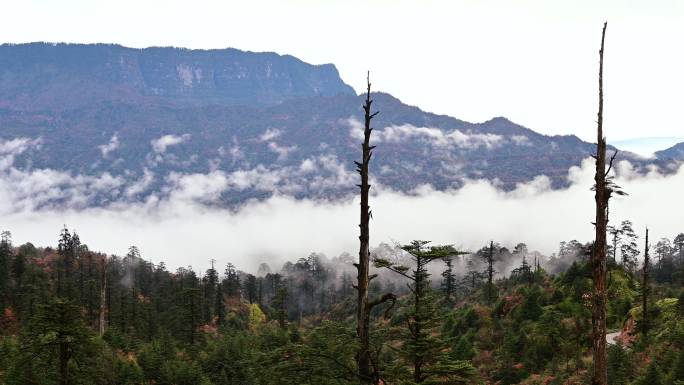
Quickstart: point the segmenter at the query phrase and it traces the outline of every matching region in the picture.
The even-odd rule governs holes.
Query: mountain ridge
[[[294,97],[329,96],[339,93],[356,94],[350,86],[343,82],[334,64],[310,65],[293,56],[273,53],[258,53],[243,51],[233,48],[210,50],[195,50],[180,48],[149,47],[140,49],[107,44],[27,43],[16,45],[0,44],[0,98],[6,106],[14,109],[33,110],[37,107],[68,109],[98,101],[115,100],[128,100],[141,101],[158,99],[179,103],[238,105],[257,104],[264,105],[275,104]]]
[[[679,160],[684,159],[684,142],[680,142],[666,149],[659,151],[655,151],[655,156],[660,159],[670,159]]]
[[[256,59],[241,66],[213,66],[233,71],[227,77],[249,74],[254,81],[238,81],[230,87],[195,91],[195,83],[183,84],[184,64],[206,69],[210,61],[190,62],[184,54],[203,51],[161,48],[162,55],[148,57],[145,71],[133,69],[129,77],[120,68],[112,74],[102,70],[122,57],[117,45],[84,45],[0,45],[0,141],[26,140],[20,151],[6,156],[6,163],[30,176],[31,170],[53,170],[59,174],[38,193],[50,198],[54,188],[60,191],[58,202],[71,190],[83,194],[74,201],[91,207],[119,200],[142,199],[172,193],[189,183],[205,184],[214,190],[196,199],[228,206],[281,193],[301,198],[342,197],[356,192],[353,161],[358,159],[362,95],[357,95],[340,77],[333,65],[329,74],[292,56],[254,54]],[[373,164],[374,183],[407,193],[425,184],[441,190],[459,188],[466,180],[487,179],[507,190],[545,174],[555,189],[568,185],[567,172],[592,154],[596,146],[573,135],[546,136],[500,116],[477,124],[446,115],[426,112],[385,92],[373,93],[374,107],[381,112],[374,121],[374,144],[378,145]],[[646,161],[626,152],[618,157],[632,161],[637,171],[660,161]],[[263,78],[268,64],[282,72],[283,82]],[[12,180],[11,167],[0,171],[8,186],[20,183]],[[136,83],[136,73],[150,72],[148,84]],[[154,83],[164,86],[154,94],[145,94]],[[17,48],[26,51],[9,58],[4,54]],[[124,54],[149,50],[124,48]],[[81,180],[86,186],[75,186],[69,179]],[[98,56],[80,59],[75,52]],[[105,179],[111,186],[98,190]],[[54,57],[44,57],[47,48]],[[22,190],[15,194],[30,196]]]

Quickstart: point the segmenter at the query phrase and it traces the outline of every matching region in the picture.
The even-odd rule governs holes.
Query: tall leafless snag
[[[649,237],[649,231],[646,227],[646,232],[644,256],[642,280],[642,320],[641,329],[645,341],[647,336],[650,324],[650,316],[648,306],[648,299],[650,292],[650,283],[649,276],[650,272]]]
[[[371,112],[372,101],[370,96],[371,84],[367,76],[367,95],[363,108],[365,113],[364,138],[362,146],[362,162],[354,162],[361,177],[361,184],[357,185],[360,189],[361,200],[360,207],[360,239],[359,262],[355,265],[357,269],[357,282],[354,286],[358,293],[357,308],[357,333],[359,341],[359,350],[357,355],[358,375],[361,384],[375,384],[379,382],[378,368],[372,364],[369,339],[370,335],[370,314],[373,307],[388,301],[394,302],[396,298],[392,293],[388,293],[377,299],[369,301],[368,294],[369,283],[376,275],[369,275],[369,262],[370,258],[369,247],[369,221],[372,215],[369,205],[369,164],[375,146],[370,146],[370,139],[372,131],[371,121],[379,112]]]
[[[606,278],[607,231],[608,217],[608,202],[613,194],[626,195],[613,181],[613,178],[609,176],[617,151],[612,156],[606,170],[606,139],[603,134],[603,63],[605,34],[608,23],[604,23],[599,54],[599,104],[597,124],[597,152],[595,156],[596,163],[595,184],[593,188],[595,192],[596,211],[595,224],[595,240],[591,249],[592,276],[594,284],[592,299],[592,322],[593,372],[592,385],[607,385],[606,322],[607,291]]]

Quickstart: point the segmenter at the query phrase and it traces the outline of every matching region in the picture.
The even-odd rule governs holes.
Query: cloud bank
[[[475,149],[481,147],[488,149],[494,149],[500,147],[506,143],[507,138],[501,135],[486,133],[481,133],[463,132],[457,129],[447,132],[438,128],[428,127],[419,127],[408,124],[391,125],[379,130],[375,129],[373,132],[373,141],[376,143],[397,143],[404,142],[410,139],[418,139],[434,147],[446,148],[455,147],[465,149]],[[347,120],[350,130],[350,136],[355,139],[363,140],[363,124],[357,119],[353,117]],[[523,135],[515,135],[509,138],[513,144],[520,145],[524,145],[530,140]]]
[[[152,147],[155,152],[161,154],[165,152],[168,147],[174,146],[182,143],[186,141],[190,138],[189,134],[179,135],[165,135],[159,138],[152,140],[150,143]]]
[[[98,148],[101,152],[103,158],[107,158],[108,154],[114,151],[119,148],[120,144],[117,134],[114,134],[108,143],[103,145],[98,146]]]
[[[288,180],[307,179],[309,188],[324,188],[328,185],[354,185],[356,176],[334,157],[324,156],[303,160],[299,166],[273,170],[263,166],[227,173],[219,170],[204,174],[169,174],[162,190],[143,199],[137,196],[147,189],[158,176],[148,170],[138,179],[132,182],[105,173],[98,176],[75,175],[50,169],[20,170],[13,167],[13,158],[30,147],[40,146],[40,140],[16,139],[0,143],[0,208],[3,229],[11,230],[16,244],[29,241],[39,246],[55,246],[60,228],[65,224],[78,232],[91,249],[114,254],[124,254],[130,245],[138,245],[145,257],[157,262],[164,261],[171,267],[189,266],[203,271],[212,257],[222,264],[230,261],[246,271],[254,271],[262,261],[277,269],[285,262],[319,251],[331,257],[346,252],[354,255],[358,247],[358,200],[354,198],[331,200],[299,200],[291,197],[298,185]],[[551,190],[548,177],[540,176],[506,193],[487,181],[468,181],[459,190],[441,191],[425,186],[406,195],[375,183],[371,200],[374,217],[371,226],[371,244],[408,242],[415,238],[453,244],[473,252],[492,239],[509,247],[519,242],[526,242],[530,249],[549,254],[555,252],[560,241],[576,239],[582,242],[591,240],[593,229],[592,161],[586,161],[568,171],[569,189]],[[620,162],[617,182],[631,195],[612,200],[611,216],[615,222],[630,218],[640,234],[648,224],[653,239],[672,236],[684,230],[678,203],[684,190],[684,166],[672,175],[664,176],[653,170],[644,176],[637,175],[628,162]],[[252,201],[234,210],[219,208],[216,204],[221,195],[246,189],[257,189],[276,192],[274,196],[262,201]],[[90,207],[90,199],[96,193],[113,195],[112,201],[97,208]],[[327,177],[311,176],[311,171],[327,169]]]

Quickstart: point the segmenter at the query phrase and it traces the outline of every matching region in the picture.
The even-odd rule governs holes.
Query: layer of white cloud
[[[223,263],[230,261],[247,270],[252,270],[264,260],[277,267],[283,261],[307,255],[314,250],[332,256],[357,250],[358,200],[299,200],[289,197],[302,187],[293,181],[309,176],[312,171],[325,171],[328,176],[309,178],[308,187],[324,188],[330,185],[351,185],[358,178],[331,155],[304,160],[299,166],[274,170],[261,166],[229,173],[218,171],[205,174],[172,174],[166,177],[163,190],[149,195],[144,201],[132,198],[149,188],[155,176],[150,170],[132,184],[105,173],[97,177],[73,175],[52,170],[18,170],[13,165],[0,172],[0,211],[3,215],[3,228],[13,232],[16,243],[30,241],[40,246],[55,245],[60,227],[64,224],[76,229],[93,250],[122,254],[130,244],[138,244],[146,257],[175,266],[191,265],[202,270],[212,257]],[[593,231],[592,161],[588,160],[568,171],[569,189],[551,190],[549,178],[541,176],[508,192],[502,192],[493,182],[469,181],[459,190],[441,191],[425,186],[408,195],[374,184],[371,206],[374,214],[371,230],[372,245],[421,239],[454,244],[473,251],[491,239],[511,246],[521,241],[545,253],[554,252],[560,241],[574,239],[589,241]],[[667,177],[653,170],[640,177],[626,161],[616,166],[620,176],[616,181],[631,195],[612,201],[611,214],[614,221],[630,218],[639,232],[648,224],[654,239],[684,231],[684,224],[675,209],[684,190],[684,167]],[[222,209],[217,206],[222,195],[247,190],[277,191],[271,199],[253,201],[235,210]],[[98,208],[88,208],[92,195],[123,190],[118,199]],[[31,147],[24,142],[0,142],[0,153],[17,155]]]
[[[131,184],[125,189],[125,193],[126,197],[131,198],[148,190],[148,189],[154,180],[154,174],[149,170],[145,167],[143,175],[140,179]]]
[[[446,131],[438,128],[430,127],[418,127],[408,124],[387,126],[381,129],[374,129],[373,134],[373,143],[401,143],[410,140],[418,140],[423,141],[435,147],[446,148],[454,147],[468,150],[480,148],[493,149],[500,147],[508,143],[515,145],[526,146],[531,144],[528,137],[521,135],[506,136],[489,133],[483,133],[465,132],[458,130]],[[363,140],[363,124],[357,119],[353,117],[347,120],[350,130],[350,136],[359,140]]]
[[[280,136],[282,133],[279,129],[275,128],[268,128],[261,136],[260,134],[259,140],[263,142],[270,141]]]
[[[101,152],[103,158],[107,158],[108,154],[115,150],[119,148],[120,144],[117,134],[114,134],[108,143],[103,145],[98,146]]]
[[[19,155],[31,147],[39,148],[42,141],[41,138],[34,139],[24,138],[15,138],[15,139],[4,141],[0,141],[0,171],[4,171],[10,168],[13,164],[16,156]]]
[[[297,146],[296,145],[290,146],[282,146],[275,142],[269,142],[268,145],[269,150],[277,154],[278,156],[278,161],[286,160],[290,153],[291,153],[297,150]]]
[[[152,140],[150,143],[155,153],[161,154],[165,153],[168,147],[177,145],[182,143],[186,141],[191,137],[188,133],[183,135],[165,135],[159,138]]]

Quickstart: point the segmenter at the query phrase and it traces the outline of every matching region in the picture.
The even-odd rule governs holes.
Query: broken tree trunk
[[[649,244],[649,231],[647,227],[646,230],[645,246],[644,257],[643,271],[642,292],[642,331],[645,342],[647,336],[650,324],[648,304],[648,299],[650,292],[650,284],[649,279],[650,267]]]
[[[369,283],[376,275],[369,276],[370,255],[369,250],[369,221],[372,215],[369,205],[369,165],[374,147],[369,144],[372,130],[371,121],[379,112],[371,112],[372,101],[370,96],[371,84],[367,77],[367,96],[363,106],[364,112],[364,140],[362,146],[362,162],[354,162],[361,177],[360,192],[361,197],[360,208],[360,239],[359,262],[355,265],[357,269],[357,284],[354,286],[358,293],[357,306],[357,333],[359,340],[359,350],[357,355],[358,377],[361,384],[374,384],[379,382],[378,370],[372,363],[370,347],[370,315],[372,308],[387,301],[393,301],[397,298],[390,292],[373,301],[369,301],[368,294]]]
[[[608,201],[611,195],[606,182],[606,140],[603,134],[603,59],[605,35],[607,23],[604,23],[601,42],[601,48],[599,52],[600,63],[599,76],[599,105],[597,125],[597,145],[595,183],[595,198],[596,206],[595,229],[596,233],[592,251],[592,267],[594,288],[592,298],[592,328],[593,350],[593,372],[592,385],[607,385],[606,323],[606,306],[607,298],[606,275],[606,253],[607,245],[606,238]]]

